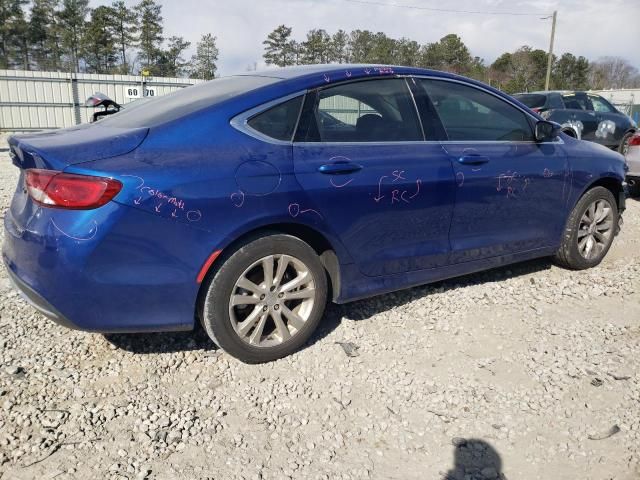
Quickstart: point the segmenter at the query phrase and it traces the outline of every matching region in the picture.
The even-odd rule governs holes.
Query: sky
[[[186,56],[192,55],[200,35],[211,33],[216,36],[219,49],[218,75],[230,75],[246,71],[249,66],[264,67],[262,41],[277,25],[284,24],[293,28],[293,38],[302,41],[311,28],[325,28],[330,34],[341,28],[348,32],[355,29],[381,31],[393,38],[405,37],[422,43],[435,42],[446,34],[454,33],[460,36],[474,56],[479,56],[489,64],[505,51],[512,51],[523,45],[548,50],[552,21],[548,17],[554,10],[558,10],[554,54],[569,52],[593,60],[603,56],[622,56],[640,70],[640,0],[458,0],[451,2],[431,0],[162,0],[165,37],[180,36],[193,43]],[[479,14],[433,11],[424,8],[494,12],[490,14]],[[91,0],[91,5],[111,4],[111,0]],[[423,9],[386,6],[380,4],[413,6]],[[137,1],[125,0],[128,5],[134,5]],[[512,13],[503,16],[497,12]],[[525,13],[533,15],[512,15]]]

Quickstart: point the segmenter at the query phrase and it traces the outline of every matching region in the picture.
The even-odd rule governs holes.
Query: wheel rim
[[[607,200],[599,199],[589,205],[581,218],[577,236],[578,250],[584,259],[591,260],[601,255],[608,245],[614,228],[614,219],[612,206]]]
[[[236,333],[242,341],[256,347],[273,347],[289,341],[299,333],[310,317],[316,300],[315,284],[310,269],[300,260],[290,255],[276,254],[261,258],[246,269],[235,283],[229,302],[229,317]]]

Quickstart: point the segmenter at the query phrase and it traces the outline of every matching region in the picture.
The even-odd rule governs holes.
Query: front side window
[[[597,112],[610,113],[614,111],[608,102],[602,98],[598,96],[588,96],[593,106],[593,110]]]
[[[407,86],[403,79],[383,79],[354,82],[327,88],[319,91],[314,106],[305,114],[305,119],[301,124],[301,130],[297,136],[298,140],[310,142],[375,142],[398,141],[421,141],[423,137],[416,111]]]
[[[298,96],[273,107],[250,118],[247,123],[253,129],[271,138],[284,141],[291,141],[302,103],[303,96]]]
[[[446,131],[449,140],[460,141],[534,141],[533,132],[525,113],[503,100],[477,88],[454,82],[426,79],[419,80],[429,96]]]

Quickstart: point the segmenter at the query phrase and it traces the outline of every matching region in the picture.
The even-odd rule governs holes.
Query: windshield
[[[515,98],[525,105],[530,108],[539,108],[544,106],[546,101],[546,96],[539,94],[520,94],[518,95],[514,95],[514,99]]]
[[[215,79],[207,82],[187,87],[164,96],[142,101],[137,101],[128,105],[121,111],[104,119],[99,122],[103,125],[132,128],[139,127],[149,127],[168,122],[252,90],[271,84],[281,80],[277,78],[254,76],[235,76]]]

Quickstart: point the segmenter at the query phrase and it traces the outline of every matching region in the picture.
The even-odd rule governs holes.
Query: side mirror
[[[535,141],[540,142],[547,140],[552,139],[559,135],[561,130],[561,126],[557,123],[541,120],[536,123],[535,128]]]

